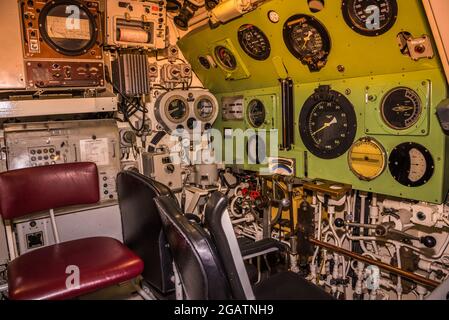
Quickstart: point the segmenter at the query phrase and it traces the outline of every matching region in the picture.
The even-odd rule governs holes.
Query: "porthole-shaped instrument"
[[[247,148],[247,152],[249,164],[257,164],[257,165],[261,164],[265,162],[267,157],[267,146],[265,140],[260,135],[260,134],[256,133],[248,137]]]
[[[42,9],[39,16],[39,30],[43,40],[57,52],[69,56],[79,56],[87,53],[96,43],[99,30],[94,16],[84,4],[74,0],[61,0],[59,1],[49,1]]]
[[[323,159],[334,159],[339,157],[345,153],[351,146],[354,140],[357,129],[357,120],[353,105],[345,96],[338,92],[331,90],[329,86],[320,86],[313,95],[308,98],[302,108],[299,121],[299,128],[301,137],[307,149],[316,156]]]
[[[265,122],[266,118],[266,109],[264,105],[260,100],[256,99],[249,101],[249,103],[247,109],[247,117],[249,122],[252,127],[257,128],[261,127]]]
[[[408,187],[418,187],[424,185],[429,182],[433,175],[434,174],[435,166],[433,158],[429,150],[420,144],[410,142],[401,144],[394,148],[391,153],[389,159],[389,169],[391,174],[394,178],[397,181],[401,184]]]
[[[360,179],[366,181],[372,181],[382,174],[386,166],[387,161],[386,157],[386,153],[382,145],[377,141],[368,137],[364,137],[354,143],[348,153],[348,164],[352,172]]]
[[[216,102],[210,97],[206,96],[201,96],[197,100],[196,99],[194,112],[195,112],[196,119],[202,122],[209,122],[215,118],[217,118],[216,117],[218,113],[218,106]]]
[[[298,14],[289,18],[284,25],[283,32],[284,42],[291,53],[304,64],[308,66],[310,71],[320,71],[325,65],[331,49],[331,40],[329,34],[324,25],[315,18],[311,16],[302,14]]]
[[[251,58],[258,60],[265,60],[269,57],[271,52],[271,48],[269,40],[262,30],[255,26],[251,24],[245,24],[239,28],[238,33],[238,38],[240,45],[247,55],[248,54]]]
[[[227,48],[223,46],[217,46],[214,51],[216,59],[221,66],[225,69],[232,71],[236,69],[237,67],[237,62],[236,58],[232,52]]]
[[[168,120],[173,123],[179,123],[177,124],[184,122],[188,118],[189,114],[188,103],[184,97],[178,96],[173,96],[168,100],[164,106],[164,110],[163,111]]]
[[[342,10],[344,19],[348,26],[356,32],[365,36],[378,36],[383,34],[390,30],[396,22],[398,13],[398,6],[396,0],[343,0],[342,5]]]
[[[418,122],[422,113],[423,108],[421,99],[417,92],[409,88],[403,87],[398,87],[388,92],[383,99],[381,105],[381,113],[383,121],[392,129],[403,130],[410,128]]]

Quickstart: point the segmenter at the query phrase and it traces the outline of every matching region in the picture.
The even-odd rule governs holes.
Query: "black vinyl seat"
[[[225,272],[221,267],[218,255],[213,244],[205,231],[195,223],[190,221],[183,215],[179,206],[168,196],[162,196],[155,199],[155,202],[159,210],[166,237],[170,245],[170,249],[173,256],[175,265],[179,275],[184,292],[185,298],[189,300],[226,300],[231,298],[230,291]]]
[[[160,296],[164,297],[174,293],[173,270],[173,260],[162,227],[162,223],[154,201],[156,197],[164,195],[168,196],[173,203],[177,203],[177,200],[169,188],[162,184],[148,177],[142,175],[136,172],[129,171],[125,171],[118,174],[117,179],[117,189],[121,214],[123,235],[125,244],[144,261],[144,269],[142,273],[145,282]]]
[[[168,196],[156,197],[155,202],[160,214],[166,236],[181,282],[186,298],[197,300],[224,300],[228,299],[247,300],[259,299],[264,300],[329,300],[333,297],[320,288],[308,282],[296,274],[289,272],[279,273],[264,281],[252,288],[245,267],[227,210],[227,200],[225,196],[216,192],[212,197],[212,201],[208,205],[209,215],[206,217],[214,242],[203,228],[187,219],[182,213],[178,205]]]
[[[252,289],[247,274],[243,267],[243,258],[232,225],[227,209],[228,207],[227,197],[219,192],[215,192],[211,197],[207,205],[205,213],[205,218],[208,229],[220,255],[221,261],[228,277],[233,296],[235,299],[260,299],[264,300],[268,299],[295,300],[331,300],[332,296],[319,287],[312,284],[297,274],[290,272],[281,272],[259,283]]]

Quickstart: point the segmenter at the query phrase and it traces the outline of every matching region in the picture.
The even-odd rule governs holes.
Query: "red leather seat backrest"
[[[0,215],[5,219],[11,219],[18,218],[33,213],[74,205],[92,204],[99,202],[99,184],[97,166],[93,163],[72,163],[68,164],[63,164],[14,170],[6,172],[0,174]]]

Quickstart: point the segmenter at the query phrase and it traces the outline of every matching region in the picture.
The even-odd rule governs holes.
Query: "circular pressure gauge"
[[[315,72],[321,70],[326,64],[331,48],[331,43],[330,36],[325,27],[314,17],[302,14],[298,14],[289,18],[284,25],[283,32],[284,42],[291,53],[304,64],[308,66],[311,72]]]
[[[217,46],[215,49],[215,55],[217,59],[217,60],[222,67],[228,70],[235,70],[237,67],[237,61],[233,53],[227,48],[223,46]]]
[[[305,103],[301,111],[299,123],[300,135],[307,149],[316,156],[323,159],[334,159],[339,157],[345,153],[351,146],[354,140],[357,129],[357,120],[353,105],[345,96],[338,92],[331,90],[329,86],[320,86],[316,91]]]
[[[342,10],[344,19],[348,26],[356,32],[365,36],[378,36],[383,34],[392,28],[396,21],[398,13],[398,6],[396,0],[343,0],[342,5]]]
[[[261,127],[265,122],[266,118],[266,110],[264,105],[260,100],[256,99],[253,99],[248,105],[247,114],[249,122],[252,127],[257,128]]]
[[[183,98],[174,96],[165,104],[164,109],[165,116],[172,122],[175,123],[180,123],[184,122],[187,118],[189,114],[188,111],[188,105],[187,101]]]
[[[271,48],[270,43],[267,37],[259,28],[251,24],[247,24],[240,27],[238,33],[238,38],[240,45],[247,55],[256,60],[265,60],[269,57],[271,52]]]

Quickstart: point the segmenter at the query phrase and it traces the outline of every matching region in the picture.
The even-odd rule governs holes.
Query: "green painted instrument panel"
[[[430,32],[420,0],[398,0],[399,14],[395,25],[386,33],[377,37],[366,37],[355,32],[345,23],[341,10],[341,0],[326,1],[324,10],[315,14],[309,11],[307,1],[291,0],[272,0],[245,16],[211,30],[208,26],[195,30],[179,41],[180,48],[205,86],[215,93],[220,93],[278,86],[278,78],[285,78],[285,72],[298,83],[305,83],[372,75],[396,73],[438,68],[438,59],[414,61],[400,52],[396,36],[403,31],[410,32],[415,38]],[[284,44],[283,35],[284,22],[291,16],[298,13],[302,13],[316,17],[326,28],[330,35],[332,46],[327,65],[319,72],[311,73],[308,68],[293,56]],[[271,44],[271,55],[266,61],[253,60],[241,48],[238,41],[238,28],[247,23],[254,24],[266,34]],[[200,56],[211,56],[216,60],[213,49],[219,45],[225,45],[236,55],[239,65],[236,73],[225,70],[217,62],[217,67],[207,70],[197,61]],[[279,23],[271,23],[267,13],[274,9],[280,16]]]
[[[446,81],[438,58],[414,60],[399,51],[397,39],[398,33],[406,31],[417,37],[430,33],[421,3],[417,0],[397,0],[399,13],[395,24],[387,33],[376,37],[365,37],[350,29],[344,20],[341,11],[341,1],[326,1],[324,10],[315,14],[311,13],[306,1],[272,0],[248,15],[212,30],[207,27],[190,33],[180,41],[181,49],[206,87],[216,94],[220,102],[224,97],[243,96],[243,119],[239,121],[224,121],[220,115],[215,126],[219,129],[252,129],[247,117],[248,103],[255,98],[260,99],[266,107],[267,115],[264,125],[255,130],[276,129],[281,142],[282,116],[280,78],[290,77],[294,82],[294,96],[295,142],[292,150],[287,152],[281,151],[277,156],[296,159],[296,176],[325,179],[350,184],[358,190],[435,203],[441,203],[445,200],[449,185],[447,177],[449,162],[447,155],[448,140],[441,129],[435,113],[437,104],[448,97]],[[299,131],[299,117],[304,104],[317,88],[327,84],[331,89],[340,93],[350,101],[354,108],[357,120],[357,130],[354,142],[363,137],[371,137],[380,143],[385,151],[387,164],[381,175],[371,181],[362,181],[349,168],[347,152],[335,159],[327,160],[316,157],[306,148]],[[319,72],[310,72],[308,67],[295,58],[283,43],[283,23],[291,16],[298,13],[314,16],[325,26],[331,37],[332,47],[327,63]],[[418,187],[408,187],[397,182],[389,170],[388,158],[397,146],[406,142],[414,142],[423,146],[431,153],[434,163],[434,173],[428,182]],[[398,87],[406,87],[416,92],[421,102],[422,109],[418,120],[405,130],[396,130],[386,124],[381,111],[382,102],[387,93]],[[241,49],[237,36],[238,29],[245,23],[254,24],[266,34],[271,44],[271,56],[265,61],[254,60]],[[219,65],[208,70],[200,65],[198,56],[214,56],[214,48],[218,45],[225,46],[234,53],[238,66],[235,71],[226,70]],[[270,10],[275,10],[280,16],[279,23],[271,23],[267,17]],[[244,159],[246,169],[257,170],[267,165],[250,164],[246,153]],[[266,144],[272,147],[274,139],[267,139]],[[273,156],[267,147],[267,156]]]

